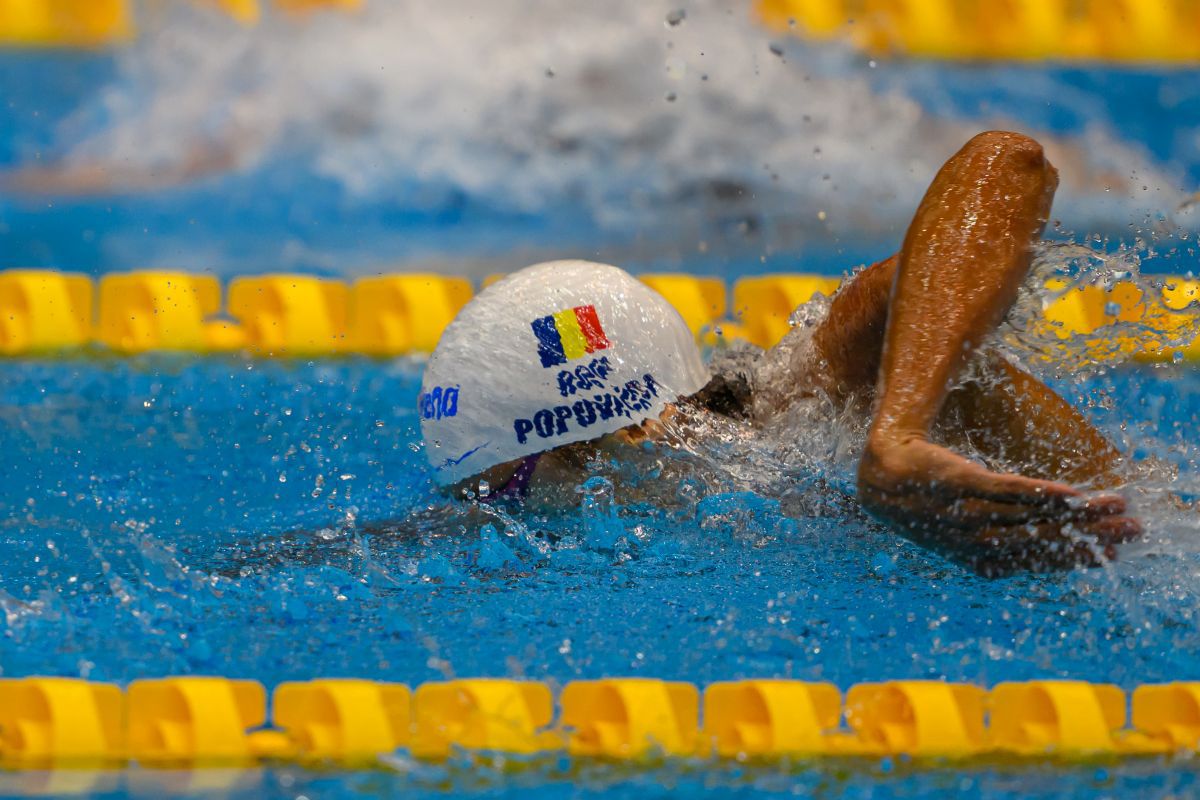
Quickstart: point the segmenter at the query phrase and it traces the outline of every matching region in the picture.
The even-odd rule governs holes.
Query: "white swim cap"
[[[425,370],[419,407],[426,453],[440,485],[453,483],[505,462],[575,442],[590,440],[660,415],[667,403],[700,390],[709,379],[691,331],[666,299],[618,267],[570,259],[529,266],[488,287],[465,306],[445,330]]]

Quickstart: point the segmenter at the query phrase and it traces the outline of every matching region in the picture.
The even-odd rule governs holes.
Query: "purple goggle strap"
[[[534,471],[543,453],[537,453],[524,458],[512,476],[500,487],[483,498],[483,502],[492,502],[511,499],[523,499],[528,496],[531,479]]]

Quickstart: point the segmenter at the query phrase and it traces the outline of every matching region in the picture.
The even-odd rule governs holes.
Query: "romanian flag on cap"
[[[609,342],[593,305],[585,305],[561,311],[533,321],[531,326],[538,341],[538,352],[543,367],[547,368],[564,364],[568,361],[609,347]]]

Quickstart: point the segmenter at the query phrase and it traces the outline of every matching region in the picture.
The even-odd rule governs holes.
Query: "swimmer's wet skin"
[[[421,425],[438,482],[474,492],[484,483],[509,490],[577,481],[584,459],[565,455],[655,435],[656,420],[666,411],[698,405],[763,427],[792,399],[818,392],[873,417],[858,475],[858,499],[869,512],[920,543],[988,575],[1095,565],[1115,556],[1115,544],[1138,537],[1142,531],[1116,494],[1084,494],[1121,483],[1122,455],[1080,413],[1038,380],[980,345],[1010,309],[1031,265],[1033,251],[1048,218],[1058,176],[1037,142],[1017,133],[987,132],[973,138],[941,168],[916,212],[899,253],[864,270],[838,292],[813,338],[813,359],[793,367],[791,395],[752,398],[724,378],[708,379],[687,328],[664,300],[617,268],[583,262],[556,262],[524,269],[478,295],[447,330],[424,376]],[[953,447],[970,442],[988,463],[1021,463],[1023,475],[990,470],[930,440],[935,437]],[[506,386],[479,380],[480,373],[507,377]],[[515,344],[500,354],[492,346],[501,340]]]
[[[1002,321],[1030,267],[1033,248],[1045,227],[1058,177],[1037,142],[1015,133],[989,132],[973,138],[941,168],[919,206],[899,254],[867,271],[838,296],[817,341],[834,377],[829,388],[842,398],[874,388],[875,412],[859,472],[858,497],[867,510],[905,531],[916,541],[967,563],[988,575],[1020,568],[1052,570],[1114,557],[1114,544],[1140,535],[1138,522],[1124,516],[1124,500],[1114,495],[1085,496],[1062,480],[1104,488],[1119,482],[1120,455],[1084,417],[1042,383],[997,356],[987,355],[982,376],[959,390],[949,392],[982,341]],[[935,426],[950,440],[969,438],[989,456],[1031,465],[1028,476],[993,472],[929,441]]]

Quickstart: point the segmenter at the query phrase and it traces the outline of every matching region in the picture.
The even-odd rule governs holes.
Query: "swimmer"
[[[1105,491],[1121,483],[1122,455],[1081,413],[1035,378],[981,345],[1013,305],[1044,228],[1059,178],[1037,142],[1018,133],[986,132],[972,139],[940,169],[919,206],[898,253],[860,272],[836,293],[808,348],[794,348],[795,329],[778,346],[789,371],[789,390],[754,396],[753,383],[708,376],[689,329],[664,299],[618,268],[578,262],[552,262],[516,272],[475,297],[446,330],[426,370],[420,404],[425,447],[438,483],[497,497],[522,496],[541,485],[579,481],[580,451],[600,452],[628,440],[662,439],[660,420],[698,405],[761,426],[798,399],[823,393],[840,406],[869,416],[870,424],[857,476],[857,499],[870,514],[915,541],[987,575],[1094,565],[1115,557],[1115,544],[1140,536],[1139,522],[1125,515],[1125,501]],[[991,462],[1023,464],[1023,474],[994,471],[955,452],[968,442]]]

